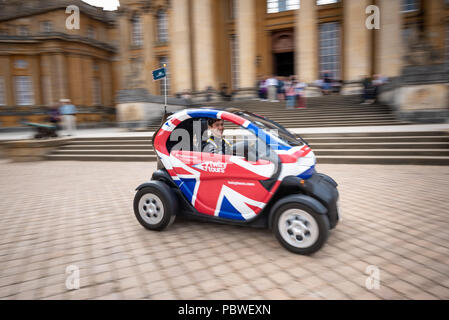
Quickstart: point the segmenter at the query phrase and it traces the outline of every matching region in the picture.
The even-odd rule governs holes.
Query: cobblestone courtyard
[[[138,223],[131,208],[135,187],[150,177],[156,163],[47,162],[25,163],[9,163],[2,161],[0,167],[0,299],[11,299],[262,299],[449,299],[449,167],[393,166],[319,165],[318,170],[335,178],[340,185],[341,205],[344,220],[330,235],[327,245],[312,257],[294,255],[282,248],[270,231],[189,221],[177,219],[170,229],[161,233],[145,231]],[[66,290],[66,268],[71,264],[80,269],[80,290]],[[378,266],[380,273],[380,289],[367,290],[366,285],[370,265]]]

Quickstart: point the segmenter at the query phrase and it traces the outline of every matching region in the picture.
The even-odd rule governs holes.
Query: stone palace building
[[[69,98],[82,111],[78,116],[79,122],[113,121],[117,95],[121,90],[144,89],[152,95],[162,95],[161,81],[153,81],[151,71],[168,64],[168,93],[172,96],[185,92],[197,93],[211,87],[217,90],[224,87],[240,94],[252,92],[258,78],[272,74],[282,76],[296,75],[300,80],[310,83],[320,78],[324,70],[330,72],[334,79],[342,80],[346,83],[360,80],[363,76],[377,74],[389,77],[399,76],[410,42],[425,39],[435,53],[435,59],[447,61],[449,54],[449,1],[441,0],[121,0],[118,11],[104,11],[78,0],[0,0],[0,127],[18,127],[21,121],[42,121],[47,106],[56,105],[60,99]],[[67,29],[67,21],[73,13],[67,8],[74,5],[79,8],[79,28]],[[380,21],[379,29],[366,27],[376,21],[376,12]]]

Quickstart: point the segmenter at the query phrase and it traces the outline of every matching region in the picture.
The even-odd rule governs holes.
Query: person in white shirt
[[[295,90],[297,103],[296,108],[303,109],[307,108],[306,107],[306,103],[305,90],[307,88],[307,84],[303,82],[297,82],[295,86]]]
[[[268,89],[268,99],[272,102],[276,102],[278,101],[276,97],[277,97],[277,91],[278,81],[275,76],[272,75],[271,77],[266,80],[266,85]]]
[[[59,110],[60,114],[62,115],[64,126],[64,128],[66,132],[69,136],[73,136],[75,134],[76,128],[76,115],[77,111],[75,106],[73,105],[69,99],[61,99],[60,102],[61,102],[61,106]]]

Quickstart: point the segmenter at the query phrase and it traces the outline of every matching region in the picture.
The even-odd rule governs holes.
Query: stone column
[[[239,72],[240,82],[239,84],[240,88],[254,88],[256,85],[256,31],[255,32],[256,24],[256,6],[254,0],[236,0],[235,2],[237,6],[236,15],[237,26],[237,36],[239,60]]]
[[[446,19],[446,5],[445,0],[431,0],[429,1],[424,1],[423,5],[425,6],[425,24],[426,32],[429,38],[430,44],[436,49],[444,56],[445,51],[446,33],[445,35],[447,24]]]
[[[99,64],[100,64],[100,68],[101,88],[101,96],[102,104],[105,106],[111,106],[112,104],[113,93],[112,90],[112,80],[111,65],[110,61],[105,60],[101,60]]]
[[[121,67],[120,68],[120,79],[121,77],[120,85],[120,89],[127,89],[127,77],[129,73],[130,67],[129,55],[130,39],[130,23],[127,10],[126,9],[120,10],[119,8],[119,28],[120,32],[119,36],[120,60]]]
[[[301,1],[301,6],[299,10],[297,10],[296,17],[296,72],[300,81],[308,83],[315,81],[318,77],[318,38],[317,15],[316,2],[312,0],[313,1]]]
[[[367,17],[365,10],[371,4],[372,0],[345,0],[344,7],[344,46],[345,50],[344,57],[344,79],[348,81],[359,80],[364,76],[369,76],[371,72],[371,55],[372,47],[371,42],[373,34],[373,30],[368,29],[365,24]]]
[[[93,103],[93,73],[92,58],[87,56],[83,57],[82,57],[81,61],[82,65],[82,69],[83,75],[82,73],[83,81],[83,105],[86,106],[91,106]]]
[[[32,74],[31,73],[33,90],[34,100],[34,105],[43,105],[43,101],[41,93],[43,91],[41,90],[42,82],[41,80],[42,76],[40,70],[39,62],[40,62],[39,56],[32,56],[30,59],[30,67]]]
[[[152,77],[152,73],[154,66],[153,43],[154,45],[154,20],[152,12],[148,9],[146,9],[143,14],[142,18],[143,42],[143,66],[144,68],[143,73],[144,86],[150,94],[155,94],[155,83]]]
[[[70,98],[73,104],[78,105],[78,106],[83,105],[83,98],[84,94],[83,85],[84,79],[83,81],[82,59],[80,55],[74,54],[70,54],[68,57],[68,78],[69,84]]]
[[[55,80],[53,80],[52,66],[51,55],[47,54],[41,54],[41,68],[43,92],[43,104],[49,106],[58,101],[56,101],[54,85],[56,85]]]
[[[195,91],[205,91],[208,86],[217,87],[215,76],[214,49],[214,24],[212,14],[212,1],[216,0],[193,0],[193,16],[194,48],[194,75],[196,88]]]
[[[399,76],[401,72],[403,62],[402,61],[403,53],[402,28],[401,0],[378,0],[378,5],[380,9],[380,30],[378,30],[378,36],[376,40],[376,72],[384,76],[392,77]]]
[[[66,61],[65,56],[61,53],[60,53],[53,55],[54,71],[55,78],[54,76],[55,84],[57,89],[56,91],[57,95],[56,96],[57,102],[62,99],[67,99],[68,97],[67,82],[67,74]]]
[[[170,30],[170,42],[177,45],[171,45],[171,68],[170,70],[172,74],[172,94],[180,93],[186,90],[192,90],[192,68],[191,63],[190,38],[189,11],[189,0],[173,0],[172,3]]]
[[[0,56],[0,64],[3,68],[0,68],[0,76],[3,77],[4,85],[4,90],[5,98],[4,96],[5,105],[7,106],[11,106],[15,105],[12,81],[12,77],[10,65],[10,60],[9,56]]]

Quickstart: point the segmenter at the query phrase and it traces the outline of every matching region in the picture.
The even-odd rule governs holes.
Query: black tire
[[[273,221],[273,227],[276,237],[283,247],[294,253],[304,255],[310,255],[320,250],[327,240],[329,232],[330,226],[328,217],[325,215],[319,214],[309,207],[300,203],[292,202],[283,205],[276,210]],[[312,229],[319,232],[315,240],[305,247],[297,247],[288,242],[285,238],[287,230],[283,232],[280,229],[279,222],[284,213],[285,213],[291,209],[300,209],[296,210],[299,214],[307,217],[307,221],[314,227]],[[290,241],[295,242],[296,235],[292,234]],[[309,231],[309,234],[313,234],[313,231]],[[313,219],[314,221],[308,221],[309,219]],[[313,222],[317,223],[313,226]],[[305,214],[301,212],[307,212]],[[297,236],[301,238],[303,236]],[[283,222],[281,225],[284,226]]]
[[[161,231],[165,229],[173,223],[176,215],[177,207],[177,201],[176,197],[167,185],[162,182],[154,182],[141,189],[136,193],[133,206],[135,215],[140,224],[146,229],[154,231]]]

